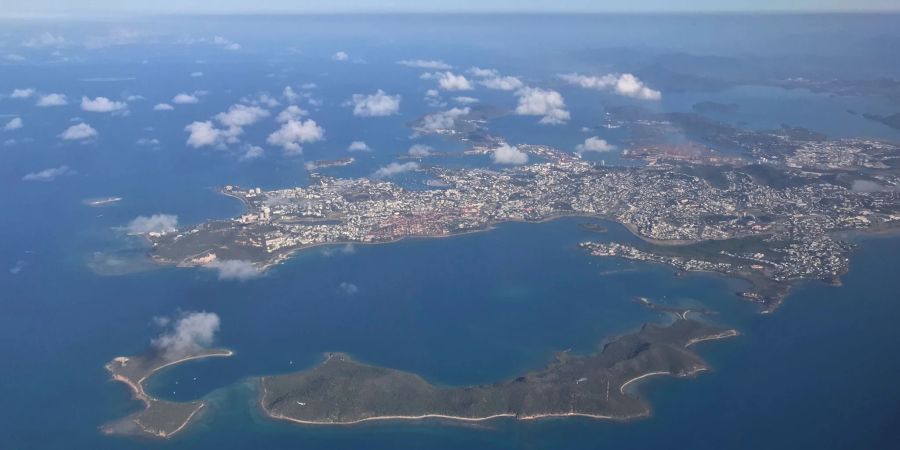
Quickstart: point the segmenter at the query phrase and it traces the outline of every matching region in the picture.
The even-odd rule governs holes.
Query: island
[[[891,115],[883,115],[864,113],[863,117],[873,121],[879,122],[892,128],[900,130],[900,113],[896,113]]]
[[[155,352],[134,356],[118,356],[105,365],[113,380],[123,383],[131,389],[133,396],[144,404],[143,410],[136,412],[125,417],[102,426],[101,430],[106,434],[140,436],[159,438],[169,438],[185,429],[207,405],[203,400],[188,402],[175,402],[158,399],[145,392],[144,384],[148,378],[163,369],[192,360],[213,357],[227,357],[233,355],[232,351],[225,349],[196,348],[191,350],[186,354],[175,359],[167,358],[163,353]]]
[[[651,407],[631,389],[641,381],[656,376],[690,377],[710,368],[690,347],[700,342],[737,336],[737,331],[715,327],[697,320],[685,319],[687,311],[678,311],[672,325],[645,324],[639,331],[619,337],[604,345],[597,354],[578,356],[563,351],[544,369],[496,383],[476,386],[436,386],[416,374],[361,363],[342,353],[328,353],[322,363],[308,370],[290,374],[262,377],[260,381],[260,408],[268,417],[303,424],[344,425],[383,420],[403,420],[438,419],[462,421],[479,421],[505,417],[527,420],[544,418],[577,416],[622,421],[649,416]]]
[[[355,158],[351,157],[345,157],[347,158],[342,158],[330,160],[317,160],[308,162],[305,164],[305,168],[310,171],[313,171],[324,168],[339,167],[347,166],[352,164],[355,162]]]
[[[122,201],[121,197],[111,196],[113,197],[106,197],[90,198],[83,200],[83,203],[88,206],[95,207],[99,207],[110,206]]]
[[[269,418],[304,424],[348,425],[371,421],[434,419],[477,421],[506,417],[524,420],[575,416],[622,421],[649,416],[651,408],[634,389],[641,381],[657,376],[690,377],[710,369],[709,365],[691,349],[695,344],[738,336],[737,330],[712,325],[704,317],[714,312],[704,309],[688,308],[656,303],[641,296],[633,301],[670,318],[666,323],[645,323],[638,330],[601,343],[595,353],[579,355],[566,351],[558,352],[546,367],[512,379],[476,386],[438,386],[415,374],[359,362],[344,353],[327,353],[323,362],[311,368],[292,373],[250,378],[258,387],[258,407]],[[157,348],[142,355],[114,357],[105,367],[114,380],[127,385],[136,399],[143,403],[143,409],[100,427],[103,434],[168,439],[189,428],[208,405],[204,399],[183,402],[162,400],[146,393],[144,384],[151,376],[168,367],[203,358],[231,356],[233,351],[194,344],[173,354]]]

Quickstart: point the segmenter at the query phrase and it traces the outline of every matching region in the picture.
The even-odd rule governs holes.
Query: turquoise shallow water
[[[130,116],[87,116],[101,137],[89,145],[61,143],[57,136],[76,116],[86,116],[74,103],[59,109],[35,108],[32,103],[0,99],[0,114],[20,114],[31,140],[0,148],[0,361],[0,449],[212,448],[437,448],[895,448],[900,440],[900,361],[894,356],[899,342],[900,239],[882,238],[861,241],[841,289],[810,282],[799,287],[778,312],[766,317],[733,296],[741,282],[708,275],[673,276],[668,268],[589,257],[574,246],[583,239],[635,240],[614,224],[605,235],[582,230],[576,217],[540,224],[502,224],[492,231],[449,239],[411,240],[327,255],[320,249],[303,252],[260,279],[243,283],[218,281],[213,272],[167,268],[112,277],[94,275],[87,266],[96,251],[130,257],[139,254],[116,229],[140,214],[172,213],[184,224],[239,214],[240,205],[210,189],[226,184],[278,187],[307,183],[303,160],[340,157],[351,140],[364,139],[377,150],[330,174],[366,176],[417,141],[456,151],[460,145],[411,137],[405,124],[428,110],[421,97],[434,84],[394,62],[403,58],[442,58],[462,69],[472,65],[492,66],[563,93],[574,118],[566,127],[537,127],[537,117],[507,116],[491,124],[492,131],[514,142],[543,143],[569,150],[586,138],[580,127],[599,125],[604,106],[631,102],[618,97],[561,86],[555,74],[578,70],[589,74],[641,69],[661,53],[686,51],[783,57],[784,47],[771,45],[802,33],[831,40],[825,56],[858,45],[877,54],[852,53],[847,64],[879,76],[897,69],[866,40],[896,34],[891,18],[775,18],[741,17],[556,17],[551,18],[380,18],[222,18],[191,23],[199,33],[223,33],[243,43],[244,53],[226,53],[210,46],[151,42],[89,50],[73,49],[70,63],[49,63],[49,50],[27,50],[28,62],[3,66],[2,91],[29,86],[70,96],[143,94],[146,104],[132,103]],[[635,295],[675,304],[699,304],[719,312],[710,320],[741,330],[740,338],[701,345],[699,351],[716,370],[692,380],[655,379],[640,388],[655,407],[652,418],[625,424],[576,419],[519,423],[506,419],[474,426],[433,422],[372,424],[356,427],[300,427],[264,419],[257,414],[251,377],[311,367],[328,351],[344,351],[364,361],[416,372],[437,383],[459,385],[497,380],[543,366],[555,351],[593,352],[603,340],[664,317],[630,302]],[[177,400],[208,398],[212,409],[190,432],[166,442],[105,437],[97,427],[137,409],[124,386],[110,381],[102,365],[114,356],[142,352],[159,332],[151,318],[201,310],[218,313],[223,323],[216,344],[236,350],[232,358],[192,362],[160,374],[147,386],[156,395]],[[310,113],[326,130],[326,141],[306,146],[304,158],[287,158],[271,147],[260,161],[241,164],[233,151],[185,148],[184,124],[209,118],[245,96],[307,82],[319,84],[312,94],[324,102]],[[667,92],[659,108],[684,112],[700,99],[740,103],[742,112],[722,119],[761,129],[787,122],[837,136],[857,135],[896,138],[896,132],[848,113],[846,108],[890,114],[894,106],[884,99],[839,97],[758,87],[734,87],[718,91]],[[342,105],[351,94],[379,89],[403,95],[401,114],[387,118],[357,119]],[[200,104],[163,115],[152,113],[150,104],[196,88],[210,91]],[[48,183],[23,183],[23,174],[65,164],[79,173]],[[513,94],[479,90],[472,94],[505,108],[515,107]],[[244,143],[262,143],[274,125],[270,122],[245,129]],[[125,197],[113,208],[87,208],[82,199],[110,195]],[[367,59],[344,67],[328,61],[338,48]],[[110,24],[64,24],[57,33],[100,32]],[[30,33],[47,25],[16,23],[10,33]],[[137,137],[158,137],[159,149],[135,145]],[[133,24],[159,31],[185,22]],[[99,76],[134,78],[104,82],[82,81]],[[341,282],[358,286],[356,295],[341,293]],[[625,133],[603,134],[616,144]],[[188,75],[197,69],[206,73],[200,80]],[[533,34],[538,25],[555,33]]]

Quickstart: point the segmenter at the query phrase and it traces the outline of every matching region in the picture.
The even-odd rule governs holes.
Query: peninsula
[[[186,428],[197,416],[206,405],[204,401],[176,402],[157,399],[144,391],[144,382],[152,375],[165,368],[191,360],[212,357],[227,357],[233,354],[230,350],[197,348],[178,358],[171,359],[157,353],[134,356],[124,356],[116,357],[105,366],[114,380],[124,383],[131,389],[133,396],[144,404],[144,409],[104,425],[101,429],[105,434],[131,435],[162,438],[169,438]]]
[[[751,135],[708,124],[695,116],[654,118],[664,130],[673,127],[676,119],[723,142],[735,139],[748,148],[741,157],[724,157],[699,145],[688,154],[668,152],[662,144],[642,147],[647,165],[636,167],[600,166],[570,153],[544,146],[520,145],[515,150],[525,154],[531,163],[497,170],[482,168],[427,168],[431,181],[426,189],[408,189],[378,178],[342,179],[313,174],[310,186],[266,191],[226,185],[220,192],[243,201],[246,213],[230,220],[214,220],[179,230],[148,234],[154,261],[188,267],[214,265],[224,260],[240,260],[256,265],[261,270],[285,260],[298,250],[320,245],[391,242],[410,237],[440,237],[489,229],[495,224],[512,221],[541,221],[567,215],[608,219],[622,224],[646,244],[641,248],[621,243],[585,243],[595,255],[610,255],[667,263],[681,270],[713,271],[750,280],[753,286],[741,297],[758,302],[765,313],[773,310],[784,300],[793,281],[810,278],[834,283],[847,271],[851,244],[835,237],[835,231],[896,229],[900,226],[899,147],[884,142],[853,140],[830,141],[793,129]],[[474,146],[467,155],[489,155],[491,148]],[[641,116],[641,128],[650,120]],[[848,179],[850,169],[859,173]]]

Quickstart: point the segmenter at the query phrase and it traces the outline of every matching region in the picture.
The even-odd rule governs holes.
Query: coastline
[[[564,413],[553,413],[535,414],[522,416],[510,413],[503,413],[480,417],[466,417],[432,413],[414,416],[392,415],[367,417],[357,420],[334,422],[303,420],[272,412],[265,405],[265,399],[268,391],[265,385],[265,377],[261,377],[260,382],[263,392],[260,396],[259,407],[268,418],[305,425],[319,425],[348,426],[362,424],[370,422],[393,421],[418,421],[432,419],[439,419],[466,422],[480,422],[503,418],[507,418],[526,421],[554,418],[573,417],[582,417],[600,420],[625,421],[649,416],[649,408],[646,413],[628,416],[614,416],[572,412]]]
[[[732,337],[740,336],[740,332],[734,329],[731,329],[718,334],[705,337],[701,338],[696,338],[690,339],[685,345],[685,349],[695,344],[710,341],[725,339]]]
[[[606,221],[621,226],[632,235],[646,244],[674,248],[693,245],[716,240],[665,240],[652,238],[641,235],[635,225],[618,221],[616,218],[600,215],[562,212],[538,219],[511,219],[488,223],[482,228],[439,234],[407,235],[388,240],[372,241],[353,241],[349,240],[313,243],[277,250],[263,258],[251,261],[261,274],[293,257],[298,253],[322,246],[359,245],[376,245],[397,243],[408,240],[449,238],[490,231],[505,223],[524,223],[535,224],[549,222],[563,218],[577,218]],[[734,279],[739,279],[750,283],[751,287],[748,291],[735,293],[741,298],[761,305],[760,314],[768,314],[774,312],[783,302],[789,294],[794,280],[782,282],[760,278],[752,273],[710,271],[704,270],[689,270],[682,273],[710,273]],[[203,264],[188,262],[193,258],[216,249],[209,248],[195,254],[187,256],[179,260],[166,259],[151,253],[150,258],[155,264],[175,266],[181,268],[204,268]],[[244,205],[244,213],[248,204],[244,199],[222,189],[217,190],[223,195],[237,199]],[[762,292],[775,285],[783,285],[782,289],[777,288],[768,293]],[[858,233],[866,233],[867,230],[853,230]],[[665,267],[672,267],[662,262]]]
[[[296,253],[322,246],[357,245],[374,245],[389,244],[418,239],[436,239],[458,237],[492,231],[499,225],[510,223],[540,224],[564,218],[578,218],[607,221],[622,226],[634,236],[647,243],[657,245],[675,247],[696,244],[705,240],[660,240],[643,236],[638,232],[636,226],[629,223],[620,222],[616,219],[611,217],[578,213],[560,213],[536,220],[524,219],[511,219],[488,223],[484,228],[463,231],[437,235],[409,235],[389,240],[369,242],[363,241],[344,241],[322,242],[298,246],[273,253],[271,258],[252,262],[263,272],[293,257]],[[201,255],[213,249],[208,249],[186,257],[180,261],[166,259],[151,255],[150,259],[154,262],[161,265],[172,265],[183,268],[192,268],[205,267],[201,265],[184,263],[186,259]],[[217,191],[226,196],[237,199],[243,204],[245,213],[247,204],[244,199],[221,189]]]
[[[270,411],[265,405],[265,399],[268,394],[268,390],[265,384],[265,377],[260,377],[260,385],[263,391],[260,396],[259,407],[267,417],[277,420],[281,420],[304,425],[323,425],[348,426],[362,424],[370,422],[393,421],[418,421],[432,419],[439,419],[466,422],[480,422],[503,418],[507,418],[524,421],[571,417],[582,417],[591,419],[617,421],[622,422],[647,417],[652,413],[648,407],[644,413],[632,415],[616,416],[575,412],[559,413],[547,413],[524,415],[508,413],[502,413],[479,417],[454,416],[445,414],[431,413],[413,416],[395,415],[375,416],[346,421],[319,421],[299,419]],[[699,367],[689,372],[683,373],[675,373],[668,371],[658,371],[646,373],[627,380],[619,388],[620,394],[627,395],[626,389],[630,386],[636,386],[643,381],[653,377],[662,376],[670,376],[678,378],[686,378],[711,370],[707,367]],[[710,340],[716,340],[738,335],[735,330],[729,330],[734,334],[723,333],[714,337],[698,340],[688,343],[686,347],[695,343]]]
[[[609,404],[609,382],[606,383],[606,402],[602,401],[604,388],[595,386],[592,393],[594,400],[587,403],[547,403],[537,408],[498,404],[486,409],[476,410],[486,415],[468,415],[462,410],[460,415],[434,411],[441,403],[421,403],[422,408],[401,408],[415,414],[390,414],[391,409],[361,407],[351,399],[329,394],[319,398],[315,393],[323,389],[333,392],[334,386],[327,380],[342,379],[339,383],[347,383],[346,376],[355,377],[360,371],[377,370],[373,375],[350,381],[351,385],[360,386],[370,381],[405,374],[393,369],[357,363],[348,355],[340,353],[326,353],[323,361],[313,367],[290,374],[258,377],[258,408],[266,418],[305,425],[333,425],[344,426],[383,421],[416,421],[432,419],[466,422],[480,422],[503,418],[522,420],[537,420],[546,418],[579,417],[602,420],[624,421],[650,416],[652,408],[640,395],[627,391],[647,379],[662,375],[678,378],[689,378],[712,369],[697,355],[680,353],[697,343],[731,338],[740,334],[737,330],[712,327],[695,321],[680,319],[674,324],[663,327],[652,323],[644,325],[637,331],[606,340],[600,353],[585,358],[601,357],[608,347],[622,342],[624,346],[613,350],[613,354],[632,351],[642,345],[661,345],[677,352],[671,355],[684,355],[683,359],[658,362],[645,361],[641,366],[625,372],[622,377],[614,378],[613,390],[618,384],[618,399]],[[380,400],[391,401],[396,384],[382,391]],[[285,385],[284,377],[313,377],[301,379],[301,384]],[[584,373],[573,377],[610,376],[596,373]],[[548,369],[534,373],[547,374],[557,363],[551,363]],[[307,393],[298,398],[293,394],[298,388]],[[626,399],[633,404],[623,409],[620,402]],[[539,412],[544,407],[557,408],[557,411]],[[606,366],[620,360],[605,361],[601,367]],[[421,379],[418,375],[406,372],[407,376]],[[339,367],[322,373],[325,367]],[[446,389],[467,389],[466,385]],[[683,330],[672,335],[667,330]],[[345,389],[348,384],[338,384],[339,389]],[[519,377],[514,381],[524,381],[526,377]],[[490,386],[499,386],[504,382],[496,382]],[[302,407],[317,408],[309,411]],[[332,361],[340,366],[331,366]],[[387,414],[377,414],[379,410]],[[295,401],[301,408],[293,405]]]
[[[191,402],[183,402],[181,404],[196,405],[193,409],[179,425],[171,431],[157,430],[151,428],[139,420],[139,415],[148,411],[157,403],[181,403],[161,400],[146,393],[143,383],[157,372],[168,367],[189,361],[214,357],[229,357],[233,355],[233,351],[225,349],[202,354],[187,356],[152,368],[136,381],[115,371],[112,364],[118,363],[124,366],[130,361],[130,357],[116,357],[104,366],[107,371],[111,373],[111,380],[125,384],[130,388],[133,398],[142,402],[144,407],[141,411],[131,414],[124,418],[101,427],[101,431],[107,434],[122,434],[113,429],[113,424],[125,421],[129,421],[138,427],[140,431],[154,437],[168,439],[185,429],[188,425],[207,405],[203,399]]]

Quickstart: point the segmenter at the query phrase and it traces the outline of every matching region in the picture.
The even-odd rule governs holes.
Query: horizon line
[[[275,15],[284,16],[340,16],[415,15],[480,16],[503,15],[620,15],[643,16],[662,15],[751,16],[756,15],[789,16],[900,14],[900,7],[893,9],[878,8],[866,9],[823,9],[819,10],[807,9],[711,10],[643,10],[639,11],[617,10],[472,10],[465,11],[457,10],[372,10],[350,11],[341,10],[325,11],[316,10],[310,11],[288,10],[202,12],[201,11],[167,12],[160,11],[106,12],[78,13],[73,14],[29,12],[15,13],[0,13],[0,20],[21,19],[19,20],[60,19],[82,20],[87,19],[122,18],[183,17],[223,17],[252,16],[258,17]]]

